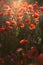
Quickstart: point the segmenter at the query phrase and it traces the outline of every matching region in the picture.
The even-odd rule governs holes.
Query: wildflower
[[[25,26],[24,23],[21,23],[20,26],[22,28],[26,27]]]
[[[8,28],[5,28],[5,32],[8,32]]]
[[[40,54],[38,57],[38,61],[42,64],[43,64],[43,54]]]
[[[32,55],[37,56],[38,52],[37,48],[33,47],[31,47],[31,51]]]
[[[9,12],[9,10],[11,10],[9,5],[5,5],[4,11],[8,14]]]
[[[29,27],[30,30],[34,30],[36,27],[37,26],[33,23],[31,23]]]
[[[31,23],[29,18],[27,18],[26,21],[27,24],[30,24]]]
[[[10,25],[10,22],[8,21],[5,22],[6,25]]]
[[[32,16],[35,18],[39,18],[39,14],[38,13],[34,13]]]
[[[10,15],[14,14],[12,10],[8,10],[8,15]]]
[[[40,9],[43,13],[43,5],[41,8],[40,6]]]
[[[0,12],[0,16],[3,16],[3,12]]]
[[[25,1],[23,4],[23,7],[27,7],[28,5],[27,1],[26,3]]]
[[[33,7],[38,7],[38,2],[35,2],[33,5]]]
[[[20,39],[20,44],[24,44],[30,42],[28,40],[22,39],[21,41]]]
[[[17,26],[23,29],[25,26],[25,24],[21,22],[17,22]]]
[[[39,10],[34,10],[34,14],[35,13],[39,14]]]
[[[13,28],[14,24],[14,22],[10,21],[12,22],[7,21],[5,22],[8,27],[9,28]]]
[[[10,26],[14,26],[14,22],[12,20],[10,23]]]
[[[35,18],[35,22],[36,24],[39,23],[39,18]]]
[[[28,5],[28,8],[31,10],[33,10],[33,5],[29,4],[31,5]]]
[[[19,48],[15,51],[20,52],[24,49],[20,48]]]
[[[38,54],[38,50],[36,48],[33,47],[28,51],[27,55],[28,53],[28,58],[33,59],[31,58],[36,58]]]
[[[9,29],[13,29],[13,27],[12,26],[8,26]]]
[[[1,29],[0,27],[0,32],[6,31],[5,30],[5,28],[3,26]]]
[[[24,16],[24,14],[20,13],[18,13],[18,17]]]

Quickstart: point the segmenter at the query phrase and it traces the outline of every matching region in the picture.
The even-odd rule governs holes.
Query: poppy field
[[[36,1],[35,3],[29,4],[29,3],[25,1],[26,2],[22,2],[22,0],[17,1],[17,2],[12,0],[12,2],[5,2],[4,0],[0,0],[0,65],[43,65],[43,6],[40,6],[38,2]]]

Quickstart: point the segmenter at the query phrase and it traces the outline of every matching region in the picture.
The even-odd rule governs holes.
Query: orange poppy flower
[[[21,41],[20,39],[20,44],[24,44],[30,42],[28,40],[22,39]]]
[[[27,1],[26,3],[25,1],[23,4],[24,7],[27,7],[28,5]]]
[[[33,23],[31,23],[29,27],[30,30],[34,30],[36,27],[37,26]]]
[[[29,5],[28,8],[31,10],[33,10],[33,5]]]
[[[25,26],[24,23],[21,23],[20,26],[22,28],[26,27]]]

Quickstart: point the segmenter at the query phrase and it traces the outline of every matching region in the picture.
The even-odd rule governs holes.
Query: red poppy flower
[[[10,23],[10,26],[14,26],[14,22],[12,20]]]
[[[5,25],[10,25],[10,22],[8,21],[4,22],[7,24]]]
[[[0,12],[0,16],[3,16],[3,12]]]
[[[37,56],[38,52],[37,48],[32,47],[31,50],[31,52],[33,56]]]
[[[0,27],[0,32],[6,31],[5,30],[5,28],[3,26],[1,29]]]
[[[22,28],[26,27],[25,26],[24,23],[21,23],[20,26]]]
[[[9,29],[13,29],[13,27],[12,26],[8,26]]]
[[[20,44],[24,44],[30,42],[28,40],[22,39],[21,41],[20,39]]]
[[[35,2],[33,5],[33,7],[38,7],[38,2]]]
[[[25,26],[25,24],[20,22],[17,22],[17,26],[21,28],[24,28]]]
[[[40,54],[38,57],[38,61],[42,64],[43,64],[43,54]]]
[[[8,10],[8,15],[12,15],[13,13],[13,11],[12,10]]]
[[[30,30],[34,30],[36,27],[37,26],[33,23],[31,23],[29,27]]]
[[[10,21],[12,22],[6,21],[6,25],[9,26],[7,27],[12,29],[14,25],[14,22]]]
[[[37,13],[36,13],[32,15],[34,18],[39,18],[39,14]]]
[[[5,32],[8,32],[8,28],[5,28]]]
[[[40,6],[40,10],[43,11],[43,5],[41,8]]]
[[[28,58],[33,59],[31,58],[36,58],[38,54],[38,52],[36,48],[33,47],[28,51],[27,55],[28,53]]]
[[[26,21],[27,24],[30,24],[31,23],[29,18],[27,18]]]
[[[35,18],[35,23],[38,24],[39,22],[39,18]]]
[[[35,13],[39,13],[39,10],[34,10]]]

